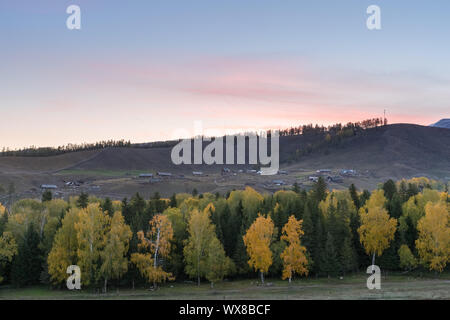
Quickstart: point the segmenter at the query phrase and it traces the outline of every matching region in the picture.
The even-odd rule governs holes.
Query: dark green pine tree
[[[400,195],[402,203],[406,202],[409,198],[408,193],[408,188],[405,181],[403,180],[402,180],[399,187],[398,194]]]
[[[159,193],[157,192],[156,191],[150,199],[150,206],[152,207],[155,214],[161,214],[167,207],[167,205],[165,201],[161,199],[161,197]],[[152,215],[151,219],[153,217]]]
[[[243,234],[239,233],[237,236],[236,243],[236,248],[232,258],[234,261],[236,266],[236,270],[239,275],[245,275],[250,273],[250,268],[248,264],[248,260],[249,260],[246,249],[243,239]]]
[[[234,254],[236,238],[235,235],[236,233],[234,223],[233,225],[234,220],[232,219],[230,209],[227,203],[226,203],[220,216],[221,226],[222,226],[223,242],[225,252],[228,257],[230,257]]]
[[[121,206],[122,210],[122,214],[124,218],[126,224],[130,225],[132,220],[132,218],[130,210],[130,206],[129,206],[127,198],[125,197],[122,201]]]
[[[402,216],[402,205],[403,205],[401,197],[398,193],[395,193],[392,198],[392,199],[388,201],[387,206],[390,216],[395,218],[398,219]]]
[[[86,193],[82,192],[78,198],[76,202],[77,207],[82,208],[87,208],[89,200],[89,195]]]
[[[222,229],[221,214],[220,209],[216,208],[217,209],[213,210],[210,208],[209,210],[212,223],[215,225],[215,229],[217,238],[219,239],[222,244],[224,243],[223,228]]]
[[[323,177],[319,177],[318,181],[315,184],[314,182],[313,191],[314,197],[317,202],[319,202],[326,199],[327,193],[327,185]]]
[[[384,272],[389,270],[391,271],[400,270],[399,266],[400,262],[398,254],[398,249],[400,248],[401,242],[398,230],[394,234],[394,240],[391,241],[389,247],[383,251],[382,255],[378,258],[377,263]]]
[[[303,218],[306,200],[307,200],[307,195],[305,191],[303,189],[297,196],[294,203],[293,210],[294,216],[299,220]]]
[[[170,199],[169,206],[173,208],[176,208],[177,206],[176,194],[174,193],[171,197]]]
[[[272,211],[276,203],[274,199],[273,195],[268,195],[264,196],[261,208],[261,213],[263,214],[267,214]]]
[[[369,191],[367,190],[363,190],[363,192],[360,196],[359,204],[360,202],[360,207],[363,207],[368,199],[369,199],[371,195]]]
[[[130,241],[129,248],[127,255],[128,260],[130,260],[132,254],[138,252],[138,246],[139,240],[137,237],[137,232],[143,229],[143,221],[144,211],[146,208],[145,200],[137,192],[128,203],[126,198],[123,199],[122,204],[122,213],[124,217],[126,223],[130,226],[132,233],[132,237]],[[128,272],[123,279],[130,284],[134,290],[136,283],[143,283],[142,277],[139,271],[134,264],[129,264]],[[147,225],[148,227],[148,220]]]
[[[346,237],[344,240],[343,244],[341,245],[340,256],[340,262],[341,272],[344,276],[347,272],[356,271],[357,267],[357,261],[356,252],[353,246],[353,244],[350,238],[351,237]]]
[[[41,201],[43,202],[47,202],[52,200],[52,192],[50,190],[46,190],[42,195],[42,197]]]
[[[328,232],[326,241],[325,246],[325,250],[323,251],[321,267],[321,271],[329,277],[336,276],[340,268],[337,251],[336,250],[334,241],[333,237],[330,232]]]
[[[11,279],[13,284],[19,287],[29,285],[38,284],[40,278],[42,261],[41,256],[41,252],[39,248],[39,243],[40,241],[39,236],[34,227],[33,224],[29,224],[26,231],[23,239],[18,248],[18,253],[13,261],[11,273]]]
[[[407,199],[408,199],[413,196],[417,195],[420,191],[416,184],[408,183],[407,195]]]
[[[136,193],[132,198],[130,202],[130,209],[129,207],[131,218],[130,226],[134,234],[142,229],[145,233],[149,227],[148,223],[149,221],[145,215],[148,211],[146,213],[146,208],[147,208],[145,200],[141,197],[139,193]]]
[[[112,217],[114,214],[113,209],[112,202],[107,196],[101,205],[101,208],[103,212],[107,213],[108,215]]]
[[[292,191],[293,191],[298,194],[299,194],[301,190],[297,182],[296,181],[293,185]]]
[[[402,244],[406,244],[410,249],[414,251],[415,249],[415,242],[418,237],[418,234],[417,229],[414,224],[410,216],[406,216],[405,219],[406,224],[406,228],[405,229],[400,231],[400,241]]]
[[[356,186],[353,184],[351,184],[351,186],[349,188],[350,195],[354,204],[357,209],[358,211],[360,207],[360,200],[357,191]]]
[[[395,194],[397,193],[397,189],[395,183],[392,179],[390,179],[384,183],[383,186],[384,194],[388,201],[391,201],[394,195]]]
[[[303,217],[303,221],[302,226],[304,233],[301,240],[302,243],[310,253],[312,252],[314,243],[314,224],[311,215],[311,211],[309,207],[308,203],[305,203],[305,207]]]
[[[316,276],[319,276],[322,270],[323,260],[323,254],[325,246],[325,237],[324,233],[325,231],[323,219],[322,215],[319,210],[316,213],[317,216],[314,230],[315,232],[314,237],[314,241],[312,254],[312,258],[314,262],[312,269]]]
[[[360,217],[358,212],[355,212],[351,214],[350,219],[350,227],[352,236],[351,237],[352,244],[355,251],[356,259],[356,268],[358,269],[367,265],[368,265],[369,261],[365,252],[364,248],[361,243],[358,231],[358,229],[360,226]]]
[[[235,249],[232,258],[235,261],[237,272],[242,275],[247,274],[251,271],[248,265],[248,258],[245,245],[243,239],[244,234],[245,236],[246,230],[244,218],[244,211],[242,201],[239,201],[239,203],[234,216],[234,224],[233,222],[235,233]],[[240,231],[236,234],[236,229]]]
[[[272,214],[271,214],[273,222],[274,222],[274,226],[278,231],[276,236],[276,240],[279,240],[281,235],[281,231],[283,227],[287,222],[289,218],[288,215],[287,211],[282,204],[278,204],[278,208],[276,210],[274,209]]]

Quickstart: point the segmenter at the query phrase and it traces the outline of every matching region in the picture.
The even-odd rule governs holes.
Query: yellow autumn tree
[[[436,203],[428,203],[425,207],[425,215],[418,223],[417,228],[419,235],[416,241],[416,247],[418,251],[421,263],[429,267],[430,270],[434,270],[439,272],[443,271],[450,258],[450,214],[449,209],[445,202],[440,202]]]
[[[401,245],[398,251],[398,254],[400,262],[400,267],[407,271],[411,270],[417,266],[417,261],[413,254],[407,245],[403,244],[404,245]]]
[[[146,253],[132,253],[131,260],[136,266],[140,272],[149,282],[153,282],[154,287],[156,288],[157,284],[169,280],[175,280],[172,274],[164,271],[160,263],[160,257],[165,258],[169,256],[171,248],[171,242],[173,238],[173,230],[171,222],[166,215],[158,214],[149,222],[150,226],[150,229],[145,236],[144,231],[139,231],[137,235],[140,241],[138,248]]]
[[[260,272],[261,281],[264,285],[264,275],[268,270],[272,263],[272,253],[270,249],[270,246],[274,229],[274,224],[270,216],[264,217],[258,214],[258,216],[243,237],[244,242],[249,258],[250,258],[248,262],[249,266],[254,268],[254,270]]]
[[[102,252],[106,246],[107,238],[107,233],[109,229],[110,218],[106,213],[101,210],[99,203],[91,203],[84,209],[80,210],[79,215],[79,221],[75,223],[75,229],[77,233],[77,241],[78,245],[77,254],[77,265],[80,267],[82,275],[82,281],[84,285],[96,284],[102,276],[100,271],[101,265]]]
[[[361,226],[357,229],[360,236],[360,241],[363,245],[367,254],[372,256],[372,265],[374,265],[376,255],[381,256],[384,250],[388,248],[390,241],[394,239],[397,224],[397,220],[390,217],[384,206],[386,201],[383,189],[374,191],[364,207],[360,209],[359,215],[360,213]]]
[[[191,212],[188,223],[188,230],[189,236],[183,251],[186,264],[185,269],[186,273],[192,278],[197,277],[197,283],[199,286],[201,277],[206,277],[210,271],[209,264],[210,257],[209,256],[209,249],[211,248],[211,244],[216,236],[215,232],[215,228],[210,219],[211,212],[214,210],[214,206],[210,204],[202,211],[195,209]]]
[[[132,236],[131,228],[125,223],[123,215],[120,211],[116,211],[111,219],[109,230],[106,236],[107,240],[104,249],[100,254],[102,262],[100,269],[100,273],[104,280],[104,291],[106,294],[107,288],[108,279],[117,279],[124,275],[128,269],[128,263],[127,254],[129,247],[129,242]]]
[[[56,233],[53,244],[47,259],[48,267],[48,272],[50,275],[51,279],[54,284],[61,284],[67,279],[67,275],[66,271],[68,266],[77,264],[77,252],[78,246],[77,233],[75,229],[75,225],[79,220],[79,213],[80,209],[76,208],[71,208],[67,214],[64,217],[62,221],[62,225]]]
[[[213,288],[215,283],[220,281],[234,269],[234,263],[230,258],[226,256],[225,251],[222,244],[217,237],[213,237],[209,244],[207,261],[208,271],[206,274],[206,278],[211,282],[211,288]]]
[[[296,220],[295,216],[291,215],[288,221],[282,230],[282,234],[281,239],[287,241],[289,244],[285,249],[280,255],[283,261],[283,265],[284,267],[282,275],[282,279],[289,279],[290,284],[294,273],[303,274],[307,275],[308,271],[307,267],[308,263],[306,255],[306,249],[303,245],[302,247],[300,238],[302,237],[304,233],[302,229],[302,220]]]
[[[2,215],[6,213],[6,209],[0,202],[0,217],[4,216]]]
[[[2,274],[2,270],[6,265],[6,264],[11,262],[13,258],[18,252],[18,247],[13,236],[10,232],[4,232],[0,237],[0,284],[3,280]]]

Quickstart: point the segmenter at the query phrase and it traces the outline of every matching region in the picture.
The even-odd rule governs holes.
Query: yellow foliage
[[[444,202],[433,203],[429,202],[425,207],[425,216],[419,220],[417,227],[419,233],[419,237],[416,241],[416,245],[422,264],[429,266],[430,270],[434,270],[442,272],[450,258],[450,214],[448,206]]]
[[[304,233],[302,229],[302,220],[296,220],[292,214],[288,221],[282,230],[282,234],[281,239],[287,241],[289,244],[281,254],[280,256],[283,260],[284,270],[283,268],[282,280],[287,279],[291,280],[294,273],[303,274],[307,275],[308,271],[307,267],[308,263],[306,255],[306,249],[303,245],[302,247],[300,239]]]
[[[64,282],[67,278],[66,270],[69,265],[77,264],[77,250],[78,246],[77,235],[75,228],[75,224],[79,221],[79,213],[80,209],[72,207],[62,220],[62,226],[57,232],[50,252],[47,259],[48,265],[48,271],[51,277],[51,279],[55,284]]]
[[[407,245],[404,244],[399,248],[398,253],[400,261],[400,267],[404,268],[406,270],[412,269],[416,267],[417,263],[416,259]]]
[[[138,247],[142,250],[146,250],[146,253],[132,253],[131,260],[136,266],[140,272],[149,282],[153,282],[154,284],[163,282],[167,280],[173,280],[175,279],[172,274],[164,271],[161,266],[158,265],[158,256],[166,257],[170,254],[171,244],[173,237],[173,231],[171,222],[166,215],[158,214],[149,222],[150,228],[146,238],[143,231],[138,231],[138,237],[140,241]]]
[[[108,228],[110,220],[109,216],[100,209],[99,203],[90,203],[86,209],[82,209],[79,213],[79,221],[75,223],[75,229],[77,233],[78,248],[77,253],[78,260],[77,261],[83,275],[82,282],[87,285],[100,279],[101,275],[99,262],[101,261],[101,254],[106,245]]]
[[[125,224],[124,217],[120,211],[116,211],[111,219],[110,228],[106,236],[107,240],[105,248],[101,253],[102,263],[100,270],[101,275],[105,280],[119,278],[128,271],[128,260],[126,256],[129,248],[129,242],[132,237],[132,233],[130,227]]]
[[[394,239],[397,224],[397,220],[389,217],[388,211],[384,208],[384,204],[386,201],[383,190],[376,190],[371,196],[364,207],[360,209],[361,227],[357,230],[360,236],[360,240],[364,247],[367,254],[375,254],[379,256],[381,255],[383,251],[389,247],[389,242]]]
[[[352,213],[357,211],[353,201],[350,194],[348,190],[334,190],[328,194],[325,200],[321,201],[319,204],[319,208],[324,216],[327,217],[328,215],[328,210],[331,205],[335,208],[337,208],[339,202],[345,202],[346,206],[348,210],[345,218],[349,218]]]
[[[2,236],[0,236],[0,267],[3,267],[6,263],[11,262],[14,256],[18,253],[18,249],[17,245],[13,236],[10,232],[4,232]],[[3,280],[3,279],[0,274],[0,284]]]
[[[187,274],[191,277],[197,277],[198,284],[200,282],[200,278],[207,275],[210,270],[208,263],[210,246],[215,236],[215,228],[211,221],[209,209],[205,208],[205,210],[201,211],[194,209],[189,217],[188,228],[189,237],[183,250],[184,256],[186,263],[185,269]]]
[[[249,266],[254,268],[256,271],[260,271],[262,274],[267,272],[272,263],[272,253],[270,249],[270,246],[274,229],[274,224],[270,216],[266,218],[258,214],[258,217],[250,227],[243,238],[250,260],[248,262]]]
[[[425,207],[427,203],[435,203],[447,200],[447,193],[429,189],[424,189],[423,192],[411,197],[408,201],[403,204],[402,209],[403,212],[400,223],[402,229],[406,228],[405,221],[406,217],[410,218],[415,228],[418,222],[425,214]]]

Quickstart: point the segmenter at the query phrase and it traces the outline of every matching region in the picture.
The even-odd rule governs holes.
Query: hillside
[[[280,138],[280,158],[283,166],[295,167],[339,169],[344,168],[352,168],[362,170],[372,170],[378,177],[391,176],[400,178],[421,173],[434,174],[437,178],[440,171],[446,172],[450,170],[450,131],[445,129],[406,124],[397,124],[368,130],[360,135],[343,140],[340,144],[327,146],[300,157],[297,161],[290,159],[295,150],[306,148],[308,144],[324,138],[320,136],[311,137],[299,136],[288,136]],[[91,160],[72,167],[71,169],[84,170],[151,170],[158,171],[171,170],[177,172],[191,171],[197,169],[218,171],[217,166],[175,166],[170,159],[170,148],[155,148],[149,149],[129,148],[105,150]]]
[[[437,127],[450,129],[450,119],[441,119],[441,120],[431,125],[433,127]]]
[[[201,192],[221,192],[250,185],[261,191],[273,191],[284,186],[272,186],[273,179],[283,179],[287,187],[295,182],[308,186],[308,177],[315,174],[318,169],[331,169],[333,175],[339,174],[341,169],[356,169],[357,175],[350,177],[344,177],[343,182],[330,184],[334,188],[343,188],[354,182],[359,188],[375,188],[378,183],[389,178],[400,179],[415,176],[427,176],[431,178],[444,180],[450,178],[450,130],[436,127],[429,127],[407,124],[396,124],[366,130],[354,136],[345,138],[337,143],[324,144],[325,135],[308,135],[284,136],[280,138],[280,149],[281,169],[286,169],[289,174],[266,177],[242,173],[225,177],[221,175],[221,167],[229,167],[236,172],[240,169],[252,168],[252,166],[226,166],[189,165],[175,166],[171,161],[169,147],[141,148],[114,148],[97,151],[76,152],[52,157],[0,157],[0,185],[6,186],[9,182],[14,182],[18,191],[25,195],[38,194],[40,185],[50,183],[58,185],[63,195],[67,195],[64,185],[66,181],[83,180],[85,184],[79,189],[70,188],[70,194],[75,194],[84,188],[91,193],[101,193],[117,198],[139,192],[147,195],[158,190],[162,195],[169,195],[174,192],[191,192],[194,187]],[[135,178],[140,172],[151,172],[155,174],[159,170],[173,173],[172,178],[162,178],[150,183]],[[312,144],[320,146],[298,156],[299,150],[309,149]],[[198,178],[191,175],[194,170],[202,171],[206,174]]]
[[[443,178],[450,175],[450,130],[441,128],[429,127],[407,124],[396,124],[367,131],[362,135],[347,139],[340,145],[325,152],[314,153],[295,164],[306,167],[324,167],[332,169],[345,168],[364,170],[370,170],[375,177],[388,177],[399,178],[420,175],[428,175],[435,178]]]

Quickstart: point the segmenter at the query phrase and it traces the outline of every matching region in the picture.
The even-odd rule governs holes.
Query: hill
[[[174,165],[170,159],[171,148],[166,146],[147,148],[138,148],[130,147],[68,153],[63,155],[47,157],[0,157],[0,185],[6,186],[9,182],[14,182],[18,191],[22,196],[39,195],[39,185],[49,183],[56,184],[63,196],[79,193],[81,189],[92,194],[107,195],[114,198],[119,198],[139,192],[147,196],[156,191],[166,196],[176,192],[191,192],[194,187],[201,192],[225,192],[234,188],[242,188],[249,185],[260,191],[269,192],[292,185],[295,181],[306,187],[310,184],[308,177],[316,174],[317,169],[331,169],[330,175],[342,175],[342,181],[329,183],[332,188],[343,188],[354,182],[359,188],[375,188],[378,183],[390,178],[397,179],[423,176],[443,180],[450,178],[450,130],[437,127],[430,127],[408,124],[395,124],[361,131],[355,135],[327,143],[326,133],[285,136],[280,137],[280,152],[281,168],[286,170],[287,174],[272,176],[262,176],[246,173],[245,170],[256,166],[198,165]],[[171,172],[173,177],[156,177],[152,180],[135,178],[139,173],[150,172],[156,175],[157,171]],[[71,181],[83,181],[79,188],[66,188],[65,184]],[[224,176],[220,173],[223,167],[229,167],[236,173]],[[342,169],[353,169],[355,173],[349,176],[340,174]],[[203,176],[193,176],[192,171],[204,171]],[[281,185],[272,183],[275,179],[284,181]]]
[[[430,125],[433,127],[437,127],[450,129],[450,119],[441,119],[440,121],[436,122],[437,123]]]

